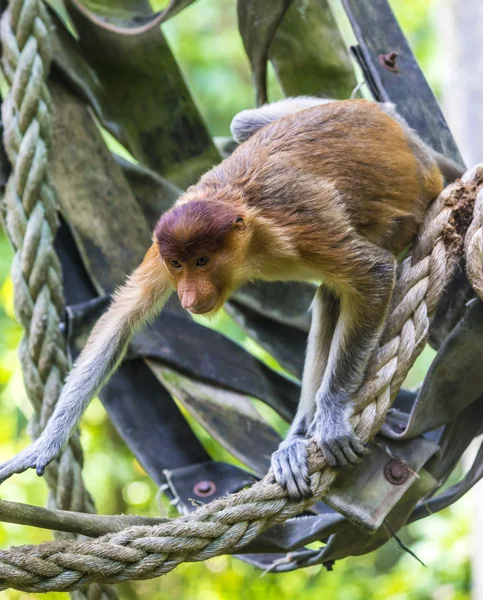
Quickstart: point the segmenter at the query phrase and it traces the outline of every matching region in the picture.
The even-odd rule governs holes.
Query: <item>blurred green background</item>
[[[374,554],[339,562],[330,574],[320,566],[281,575],[264,574],[235,559],[221,557],[204,563],[183,565],[167,576],[152,581],[121,585],[119,589],[122,599],[139,598],[154,600],[168,597],[194,600],[297,599],[320,597],[327,600],[406,599],[462,600],[470,597],[470,571],[472,498],[469,494],[456,505],[405,530],[402,537],[427,566],[423,566],[392,542]],[[234,0],[201,0],[171,20],[163,27],[201,111],[213,135],[229,135],[229,121],[237,111],[254,105],[254,97],[248,65],[236,25],[236,4]],[[101,513],[129,513],[155,516],[167,509],[157,501],[157,490],[111,426],[99,401],[94,401],[83,420],[82,440],[86,456],[85,479]],[[9,278],[9,268],[12,254],[4,235],[0,232],[0,461],[9,458],[28,443],[27,422],[31,409],[24,392],[17,354],[20,330],[13,316],[12,284]],[[391,4],[433,89],[437,93],[442,87],[436,28],[439,0],[392,0]],[[2,498],[39,505],[47,503],[46,485],[30,471],[1,484]],[[51,538],[48,531],[0,523],[0,546],[37,543]],[[411,373],[407,385],[413,387],[422,379],[433,354],[429,350],[424,353]],[[199,428],[194,428],[215,456],[230,460]],[[4,600],[28,599],[35,596],[8,590],[0,593]],[[280,92],[271,74],[270,97],[273,101],[280,96]],[[68,594],[52,593],[42,596],[47,599],[63,600]],[[223,317],[216,325],[222,329],[230,327],[228,319]],[[230,333],[243,343],[240,333],[231,328]],[[165,3],[158,0],[152,2],[154,8],[161,8]]]

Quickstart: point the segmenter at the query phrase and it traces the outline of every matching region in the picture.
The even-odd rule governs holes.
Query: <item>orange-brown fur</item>
[[[148,315],[156,301],[156,299],[162,296],[170,286],[166,280],[166,276],[165,267],[159,259],[159,251],[153,244],[148,250],[141,265],[134,272],[126,284],[122,289],[122,292],[118,292],[115,297],[119,299],[115,306],[121,311],[127,313],[134,322],[140,318],[143,319],[144,315]]]

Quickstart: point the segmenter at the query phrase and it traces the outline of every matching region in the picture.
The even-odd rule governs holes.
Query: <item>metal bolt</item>
[[[386,464],[384,468],[384,474],[386,478],[391,484],[396,485],[401,485],[405,483],[408,479],[410,474],[410,470],[401,462],[394,459],[390,459]]]
[[[202,497],[212,496],[216,491],[216,486],[214,482],[208,480],[204,480],[196,483],[193,488],[193,491],[197,496]]]
[[[394,73],[398,73],[400,71],[396,65],[396,61],[398,54],[396,51],[392,51],[386,54],[380,54],[378,57],[380,63],[388,70]]]

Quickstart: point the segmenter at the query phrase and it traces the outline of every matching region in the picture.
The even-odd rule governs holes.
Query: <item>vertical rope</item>
[[[65,339],[60,329],[64,306],[61,266],[52,245],[58,226],[57,206],[55,192],[48,173],[48,154],[51,143],[51,117],[52,103],[46,82],[52,58],[50,17],[40,0],[11,0],[1,19],[2,67],[10,89],[2,107],[5,149],[12,168],[5,195],[6,228],[15,253],[11,271],[14,288],[16,315],[25,332],[20,345],[20,358],[27,394],[35,412],[31,427],[32,436],[36,438],[44,427],[56,404],[68,367]],[[81,473],[83,456],[77,433],[57,462],[47,469],[46,477],[50,490],[50,505],[62,509],[94,513],[93,501],[84,486]],[[77,600],[104,600],[117,597],[113,589],[97,584],[71,594]]]

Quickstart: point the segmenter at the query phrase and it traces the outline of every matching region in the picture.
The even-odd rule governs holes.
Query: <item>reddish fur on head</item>
[[[163,215],[156,226],[154,234],[161,256],[166,259],[173,257],[179,260],[186,260],[191,256],[205,252],[212,253],[225,247],[228,234],[232,232],[237,218],[239,214],[235,208],[225,203],[215,201],[194,200],[178,205]]]
[[[170,278],[179,296],[182,306],[191,312],[198,314],[214,313],[221,308],[232,290],[241,253],[236,251],[242,241],[238,233],[245,230],[243,218],[234,206],[224,202],[194,198],[179,204],[162,216],[154,231],[154,241],[165,264]]]

